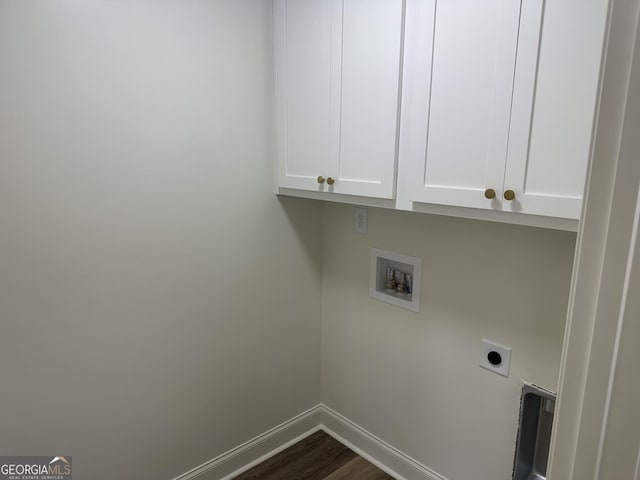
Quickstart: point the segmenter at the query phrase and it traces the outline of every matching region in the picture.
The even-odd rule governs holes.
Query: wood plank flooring
[[[320,431],[313,434],[235,478],[232,480],[393,480],[393,478],[324,432]]]

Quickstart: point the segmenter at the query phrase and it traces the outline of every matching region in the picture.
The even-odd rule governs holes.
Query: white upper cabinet
[[[407,0],[402,130],[400,161],[405,162],[410,173],[409,199],[416,202],[514,212],[573,219],[579,218],[588,157],[572,155],[573,146],[565,140],[552,111],[545,111],[541,121],[555,126],[553,132],[545,131],[535,139],[548,145],[550,132],[556,136],[554,149],[541,149],[533,142],[532,131],[536,117],[534,101],[536,95],[544,0]]]
[[[487,200],[483,194],[488,187],[498,191],[502,186],[507,150],[520,9],[520,2],[516,0],[425,0],[407,2],[407,35],[405,55],[403,115],[404,140],[400,159],[411,163],[411,199],[420,202],[482,208],[494,203],[499,207],[499,200]]]
[[[332,200],[560,228],[575,228],[580,215],[597,101],[602,47],[606,22],[602,0],[591,1],[588,8],[577,0],[364,0],[274,0],[275,114],[279,193]]]
[[[535,0],[522,3],[521,25],[515,76],[509,146],[503,187],[515,191],[515,200],[511,202],[503,201],[503,211],[573,219],[580,219],[583,195],[590,152],[594,118],[596,108],[604,29],[606,24],[606,1],[596,1],[586,4],[564,0],[550,1]],[[545,19],[541,26],[540,18]]]
[[[390,199],[394,198],[398,140],[403,10],[403,0],[274,0],[274,21],[276,96],[275,100],[276,122],[276,154],[279,164],[278,187]]]

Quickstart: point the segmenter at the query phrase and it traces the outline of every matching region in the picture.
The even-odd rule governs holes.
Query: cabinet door
[[[544,0],[528,0],[523,2],[514,88],[509,149],[503,188],[515,191],[514,201],[503,201],[503,210],[545,216],[579,219],[588,160],[592,115],[588,114],[594,103],[592,92],[583,85],[590,85],[589,68],[589,54],[579,58],[565,51],[572,48],[566,44],[580,38],[580,29],[572,36],[570,26],[549,28],[540,36]],[[540,71],[538,60],[542,57],[544,61]],[[584,112],[581,116],[576,107],[577,103]],[[541,46],[542,38],[546,44]]]
[[[407,0],[403,110],[403,136],[401,148],[401,161],[406,161],[411,171],[410,195],[412,201],[478,208],[501,209],[503,179],[506,159],[520,11],[520,0]],[[485,189],[495,189],[496,197],[492,200],[485,198]]]
[[[276,91],[275,108],[276,136],[276,154],[279,165],[279,186],[298,189],[313,190],[321,188],[315,179],[321,175],[326,176],[337,167],[336,159],[331,150],[333,127],[331,120],[332,91],[331,84],[331,30],[335,12],[331,12],[331,1],[309,0],[275,0],[274,5],[274,60]]]
[[[276,100],[277,154],[280,164],[279,186],[383,198],[394,198],[397,151],[403,6],[402,0],[276,0],[274,22],[276,66]],[[316,183],[318,175],[335,180],[333,185]]]

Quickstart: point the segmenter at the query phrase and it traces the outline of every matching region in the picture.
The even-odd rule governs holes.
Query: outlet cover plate
[[[355,231],[360,234],[366,234],[368,229],[368,210],[365,208],[361,208],[355,207]]]
[[[508,378],[509,374],[511,355],[512,350],[511,348],[486,339],[482,339],[481,357],[479,366],[487,370]],[[496,365],[492,364],[488,358],[490,352],[497,352],[501,358],[501,362]]]

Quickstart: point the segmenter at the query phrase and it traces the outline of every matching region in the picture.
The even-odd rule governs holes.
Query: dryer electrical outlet
[[[511,348],[486,339],[482,339],[482,343],[480,363],[480,367],[508,378],[511,358]]]

